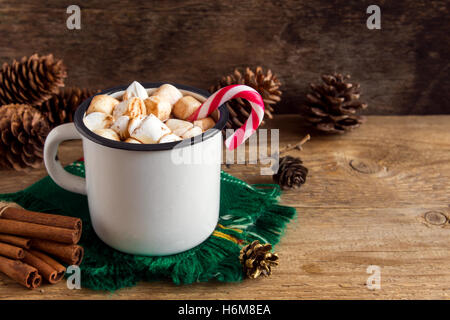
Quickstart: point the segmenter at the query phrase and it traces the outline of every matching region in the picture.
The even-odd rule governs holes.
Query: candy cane
[[[241,98],[247,100],[250,104],[252,108],[251,114],[242,127],[236,130],[231,136],[226,139],[225,144],[231,151],[240,145],[249,137],[253,134],[262,122],[264,114],[264,105],[263,100],[259,93],[251,87],[243,85],[231,85],[220,89],[210,96],[189,118],[190,122],[198,119],[202,119],[208,116],[221,105],[235,98]]]

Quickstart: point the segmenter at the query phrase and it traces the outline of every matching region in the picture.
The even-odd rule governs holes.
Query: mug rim
[[[152,144],[139,144],[129,143],[122,141],[117,141],[105,138],[98,135],[86,127],[83,120],[85,112],[89,106],[91,101],[95,96],[105,94],[112,94],[120,91],[124,91],[128,88],[129,84],[127,85],[122,85],[106,89],[86,99],[80,104],[75,112],[74,119],[74,123],[77,130],[82,136],[100,145],[112,148],[137,151],[155,151],[168,150],[172,149],[179,144],[183,142],[183,147],[193,145],[204,141],[220,133],[227,123],[229,116],[228,110],[225,104],[219,106],[219,118],[214,127],[209,129],[201,134],[189,139],[184,139],[180,141]],[[208,91],[184,85],[167,82],[140,82],[145,89],[150,89],[157,88],[164,84],[170,84],[179,89],[192,92],[207,98],[211,95]]]

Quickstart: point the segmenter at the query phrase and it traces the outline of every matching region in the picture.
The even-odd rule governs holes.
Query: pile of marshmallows
[[[169,84],[163,84],[149,96],[146,89],[138,82],[134,81],[126,90],[120,101],[108,95],[98,95],[93,98],[83,119],[85,126],[98,135],[113,140],[139,144],[151,144],[172,142],[193,137],[215,126],[214,118],[209,117],[191,122],[185,121],[200,107],[201,102],[189,95],[184,96],[177,88]]]

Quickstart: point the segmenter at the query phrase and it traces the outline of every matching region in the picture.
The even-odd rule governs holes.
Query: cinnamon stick
[[[83,247],[76,245],[70,245],[39,239],[32,239],[31,247],[38,250],[43,251],[60,259],[64,262],[70,265],[80,265],[82,261],[84,253]]]
[[[34,250],[30,250],[31,253],[48,264],[56,270],[58,274],[61,274],[61,277],[64,276],[65,272],[66,272],[66,268],[58,262],[49,256],[41,252]]]
[[[33,289],[39,287],[41,283],[42,279],[38,272],[36,268],[17,260],[10,259],[0,256],[0,271],[6,274],[10,278],[14,280],[24,286],[28,288]]]
[[[80,218],[69,217],[67,216],[35,212],[19,208],[13,207],[6,207],[0,208],[0,218],[6,219],[26,222],[43,225],[71,229],[81,230],[82,226],[82,223]]]
[[[51,226],[47,226],[43,225],[26,222],[4,219],[0,219],[0,233],[4,233],[8,234],[33,238],[44,239],[59,242],[71,244],[77,244],[81,236],[81,230],[63,228]]]
[[[44,259],[41,259],[42,255],[38,252],[30,250],[32,251],[26,251],[23,261],[29,265],[36,268],[43,277],[46,280],[50,283],[53,284],[61,281],[65,273],[65,268],[62,266],[59,267],[58,270],[48,263]]]
[[[19,247],[14,246],[9,244],[0,242],[0,255],[10,258],[15,259],[23,259],[25,255],[23,249]]]
[[[8,243],[12,245],[26,249],[29,249],[31,245],[31,240],[26,238],[23,238],[11,235],[1,234],[0,235],[0,241],[6,243]]]

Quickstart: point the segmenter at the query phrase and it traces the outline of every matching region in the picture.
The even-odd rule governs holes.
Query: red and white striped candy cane
[[[221,105],[235,98],[241,98],[249,101],[252,108],[251,114],[242,127],[236,130],[231,136],[226,139],[225,144],[229,150],[233,150],[241,144],[256,131],[263,119],[264,113],[264,103],[262,98],[258,92],[249,86],[243,85],[231,85],[220,89],[210,96],[189,118],[190,122],[198,119],[202,119],[208,116]]]

